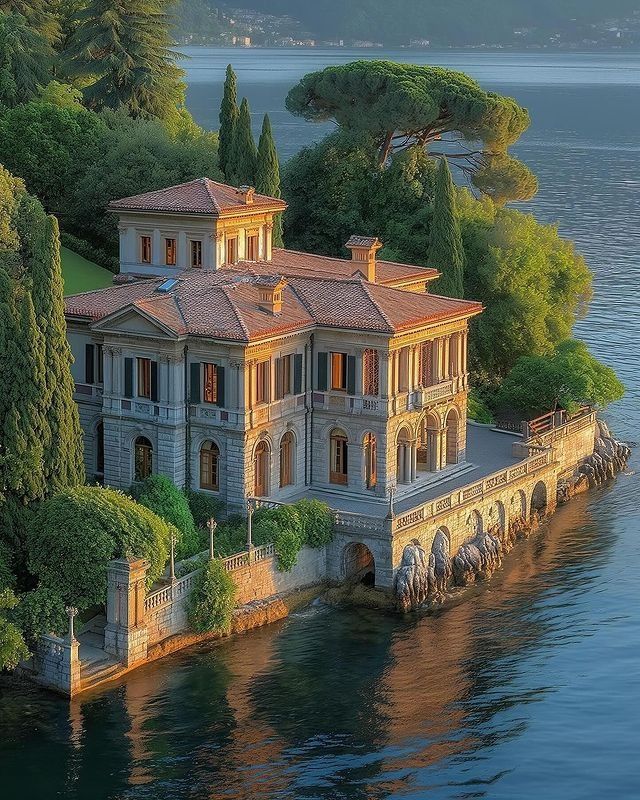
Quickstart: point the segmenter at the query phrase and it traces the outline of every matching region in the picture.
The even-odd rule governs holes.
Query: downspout
[[[308,444],[308,469],[309,477],[307,485],[313,485],[313,434],[314,412],[313,370],[314,360],[314,334],[312,333],[309,340],[309,357],[305,372],[305,386],[307,397],[307,405],[305,419],[305,437]],[[309,426],[306,424],[309,418]],[[306,430],[310,427],[309,431]]]
[[[189,393],[188,366],[188,345],[185,344],[183,352],[184,356],[184,387],[185,409],[186,426],[185,431],[185,490],[191,491],[191,460],[190,456],[191,452],[191,413]]]

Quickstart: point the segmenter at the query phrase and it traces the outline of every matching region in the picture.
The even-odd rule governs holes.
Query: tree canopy
[[[436,291],[444,296],[461,298],[464,294],[464,255],[459,220],[456,208],[455,189],[446,159],[441,159],[437,172],[433,204],[434,208],[430,226],[428,260],[432,266],[440,270],[441,276],[436,285]]]
[[[48,40],[30,24],[26,17],[19,14],[8,14],[0,13],[0,104],[11,107],[35,97],[42,88],[49,82],[50,68],[53,56],[53,51]]]
[[[399,149],[419,145],[436,155],[433,144],[439,142],[439,152],[471,178],[480,172],[484,175],[483,187],[487,190],[491,189],[488,175],[496,156],[504,156],[530,124],[529,113],[511,98],[487,91],[466,74],[439,67],[400,64],[386,61],[358,61],[346,65],[332,66],[305,76],[289,92],[286,101],[288,111],[312,121],[333,120],[346,130],[371,134],[378,148],[379,164],[386,164],[390,155]],[[517,170],[513,165],[509,176],[519,178],[510,189],[514,197],[531,195],[531,174],[523,164]]]

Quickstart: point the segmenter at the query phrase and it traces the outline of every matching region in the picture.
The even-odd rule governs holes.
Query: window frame
[[[152,236],[147,234],[141,234],[139,238],[140,246],[140,263],[145,264],[152,264],[153,252],[153,247]],[[145,253],[148,249],[148,257],[145,259]]]
[[[203,265],[203,244],[202,240],[191,239],[190,242],[190,264],[192,268],[201,269]],[[194,256],[197,252],[197,257]]]
[[[347,373],[348,355],[343,352],[338,352],[330,351],[330,385],[331,391],[347,392]],[[340,385],[335,385],[339,379]]]
[[[150,440],[144,436],[138,436],[134,441],[134,482],[141,482],[145,480],[153,474],[153,446]],[[139,465],[141,461],[144,466],[144,470],[139,472]]]
[[[220,492],[220,449],[214,440],[206,440],[201,446],[199,451],[200,465],[199,487],[204,490]],[[209,483],[205,482],[204,474],[209,475]],[[205,446],[210,444],[210,448]]]
[[[379,368],[379,351],[375,348],[366,348],[363,353],[363,395],[371,397],[375,397],[379,396],[380,382],[379,377],[380,373]]]
[[[215,363],[207,362],[202,362],[202,374],[201,378],[202,382],[202,402],[211,405],[217,405],[218,401],[218,368]],[[212,370],[211,382],[211,392],[208,394],[208,378],[207,373]]]
[[[346,486],[348,485],[348,438],[344,432],[336,429],[330,433],[329,462],[329,483]]]
[[[259,262],[259,253],[260,237],[258,231],[253,233],[247,233],[246,238],[246,261]],[[255,248],[255,250],[252,254],[251,250]]]
[[[270,366],[271,362],[269,358],[256,363],[255,370],[255,401],[256,405],[263,405],[270,403],[270,377],[271,373]]]
[[[151,367],[152,359],[144,357],[137,357],[136,376],[136,394],[138,398],[151,400],[152,392],[152,388]]]
[[[291,431],[287,431],[282,437],[280,443],[279,486],[282,489],[295,485],[295,436]]]
[[[365,486],[367,490],[374,490],[377,485],[377,437],[370,432],[365,435],[364,440],[365,476]]]
[[[177,266],[177,239],[174,237],[164,237],[164,244],[165,266]]]
[[[287,354],[276,359],[276,373],[275,377],[276,381],[276,399],[280,400],[293,394],[293,386],[292,375],[294,359],[292,354]]]
[[[239,260],[239,250],[238,235],[234,234],[235,235],[227,235],[225,242],[225,263],[228,265],[237,264]],[[233,251],[233,258],[230,258],[230,246]]]

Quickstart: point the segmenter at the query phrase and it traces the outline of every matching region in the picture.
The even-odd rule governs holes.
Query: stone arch
[[[544,516],[547,510],[548,502],[548,494],[546,484],[542,481],[538,481],[534,487],[531,497],[530,506],[530,512],[532,517],[535,516],[540,517]]]
[[[412,436],[410,428],[404,424],[398,431],[396,439],[396,479],[399,484],[407,484],[411,483],[412,477]]]
[[[343,550],[342,555],[343,574],[345,579],[354,582],[362,582],[372,586],[375,586],[375,559],[372,552],[365,544],[358,542],[353,542],[346,545]]]
[[[453,405],[447,413],[445,420],[446,438],[446,446],[443,461],[448,465],[457,464],[460,447],[460,415],[458,409]]]
[[[474,509],[467,519],[467,526],[469,535],[473,537],[482,534],[484,530],[483,525],[483,519],[481,513],[477,510]]]
[[[198,481],[199,489],[207,491],[220,491],[220,478],[221,452],[220,447],[215,440],[210,438],[200,442],[198,464],[199,468]]]
[[[495,501],[490,507],[488,512],[487,527],[490,530],[498,526],[501,532],[505,530],[506,517],[506,513],[504,505],[501,501]]]
[[[419,426],[417,460],[417,467],[418,471],[436,471],[438,468],[438,438],[441,427],[441,420],[437,413],[431,411],[423,415],[420,421]]]
[[[281,437],[279,447],[279,482],[280,488],[294,485],[296,481],[296,464],[297,438],[295,432],[291,429],[287,429]]]

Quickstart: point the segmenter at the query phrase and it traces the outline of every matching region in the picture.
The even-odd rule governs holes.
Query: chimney
[[[238,193],[242,195],[243,202],[247,205],[252,205],[254,201],[255,189],[253,186],[243,185],[238,188]]]
[[[282,310],[282,303],[283,291],[288,282],[282,277],[276,277],[266,276],[255,279],[255,282],[259,289],[259,301],[261,306],[269,313],[276,315],[280,314]]]
[[[366,280],[375,284],[376,278],[376,252],[384,246],[377,237],[367,237],[352,235],[344,247],[351,250],[353,261],[360,262],[366,265]]]

